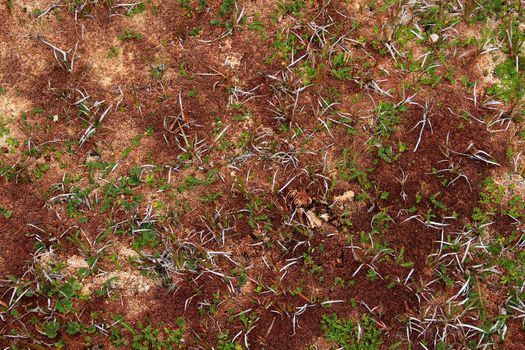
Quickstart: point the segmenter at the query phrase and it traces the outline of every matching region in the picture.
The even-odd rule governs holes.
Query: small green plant
[[[133,350],[148,350],[153,349],[157,350],[183,348],[184,334],[186,330],[186,326],[185,322],[182,318],[178,318],[176,323],[179,328],[173,329],[166,327],[159,329],[150,324],[148,325],[138,324],[138,331],[135,331],[131,345]]]
[[[150,74],[152,78],[156,80],[160,80],[164,75],[167,69],[166,64],[165,66],[162,62],[161,64],[157,65],[151,67]]]
[[[305,8],[306,4],[305,0],[287,0],[285,1],[281,1],[278,3],[279,7],[279,15],[281,16],[285,14],[292,14],[296,16],[300,16],[301,15],[301,11]]]
[[[109,59],[111,59],[118,56],[120,51],[119,47],[115,46],[112,46],[109,50],[107,55]]]
[[[141,3],[138,3],[125,13],[126,16],[131,17],[132,17],[143,12],[144,11],[146,6],[144,2],[139,2]]]
[[[204,203],[210,203],[217,200],[222,197],[223,193],[224,192],[219,191],[217,192],[211,193],[207,193],[206,195],[199,197],[199,200]]]
[[[222,17],[226,17],[232,10],[236,2],[236,0],[223,0],[219,8],[219,16]]]
[[[324,332],[327,339],[328,340],[336,344],[338,348],[346,350],[379,350],[384,341],[381,338],[381,332],[368,315],[362,315],[358,322],[350,319],[341,319],[335,314],[324,315],[321,322],[321,328]]]
[[[136,40],[140,40],[143,39],[143,35],[139,33],[134,32],[128,29],[125,29],[123,33],[117,36],[118,39],[122,41]]]
[[[198,90],[194,87],[188,92],[188,96],[191,97],[196,97],[198,94]]]
[[[12,211],[9,210],[5,208],[1,207],[0,208],[0,215],[1,213],[4,217],[4,218],[8,219],[12,217]]]

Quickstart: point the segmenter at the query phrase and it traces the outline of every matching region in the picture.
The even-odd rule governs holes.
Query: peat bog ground
[[[525,349],[525,53],[525,2],[517,0],[164,0],[2,0],[0,4],[0,347],[7,349],[172,349],[256,350]]]

